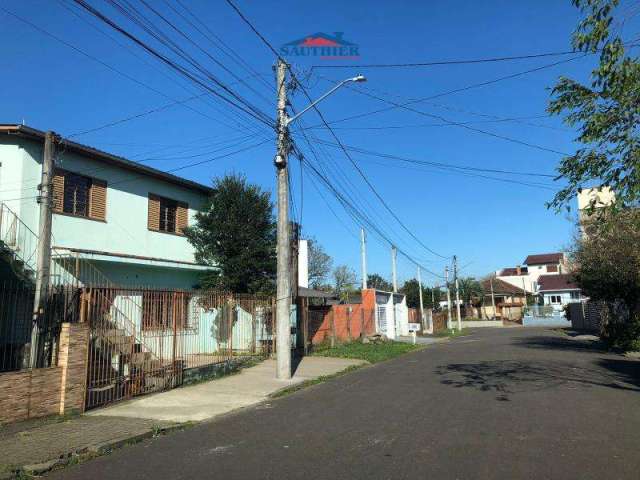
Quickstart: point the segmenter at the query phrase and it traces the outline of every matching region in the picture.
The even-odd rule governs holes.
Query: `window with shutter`
[[[157,196],[150,194],[148,204],[148,230],[159,231],[160,207],[160,200]]]
[[[60,213],[99,220],[105,220],[106,216],[106,200],[107,184],[105,181],[96,179],[60,169],[57,169],[54,174],[53,181],[53,212]]]
[[[183,235],[183,231],[188,225],[188,206],[185,202],[180,202],[153,194],[149,194],[148,227],[150,230]]]
[[[106,220],[106,205],[107,183],[101,180],[93,179],[90,190],[90,205],[89,216],[94,219],[101,220]]]

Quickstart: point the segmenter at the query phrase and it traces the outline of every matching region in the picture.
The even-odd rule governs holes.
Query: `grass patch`
[[[468,333],[463,328],[461,331],[456,329],[447,329],[449,330],[444,330],[436,333],[432,336],[437,337],[446,337],[453,338],[467,335]]]
[[[418,344],[417,345],[402,342],[390,341],[386,341],[378,343],[363,343],[355,341],[337,345],[332,348],[328,345],[321,345],[316,347],[312,355],[316,356],[320,356],[344,358],[364,360],[370,363],[376,363],[387,360],[424,347]]]

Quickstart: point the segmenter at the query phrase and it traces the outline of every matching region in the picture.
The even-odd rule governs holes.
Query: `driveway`
[[[351,374],[198,426],[116,451],[110,455],[51,474],[51,478],[80,479],[194,479],[205,478],[244,479],[259,478],[288,479],[552,479],[639,479],[640,468],[640,362],[597,350],[554,331],[540,329],[478,329],[470,335],[434,345],[388,362],[368,367]]]

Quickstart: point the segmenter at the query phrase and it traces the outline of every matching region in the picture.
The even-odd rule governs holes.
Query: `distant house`
[[[538,279],[537,283],[538,287],[537,293],[542,304],[553,308],[559,310],[569,303],[576,303],[584,300],[579,287],[575,282],[571,274],[560,274],[558,275],[541,275]]]
[[[529,293],[535,293],[537,290],[537,280],[541,275],[554,274],[561,274],[569,271],[569,265],[565,254],[561,252],[556,252],[552,253],[533,254],[526,257],[524,261],[524,266],[509,267],[496,271],[496,278],[527,291]]]
[[[526,304],[526,293],[523,289],[502,280],[495,278],[488,278],[481,281],[481,285],[484,292],[484,296],[482,305],[479,309],[479,317],[484,318],[493,318],[513,320],[521,318],[523,308]]]
[[[184,229],[194,221],[194,217],[212,191],[209,187],[87,146],[66,140],[57,157],[52,185],[53,193],[52,245],[58,259],[65,256],[89,261],[101,271],[109,281],[119,285],[134,285],[161,288],[191,288],[198,283],[202,271],[211,268],[200,264],[194,259],[194,250],[184,234]],[[44,132],[22,125],[0,124],[0,203],[5,221],[1,235],[12,234],[7,225],[21,225],[22,235],[38,236],[34,232],[39,232],[39,206],[37,199],[43,160]],[[35,270],[35,247],[32,252],[16,251],[17,255],[29,256],[24,263]],[[14,241],[34,246],[38,240],[22,238]]]

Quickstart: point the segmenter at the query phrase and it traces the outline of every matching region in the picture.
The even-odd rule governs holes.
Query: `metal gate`
[[[165,390],[180,385],[182,378],[182,364],[174,359],[162,359],[145,344],[135,322],[120,307],[126,307],[126,303],[120,301],[118,307],[114,301],[114,291],[106,289],[88,289],[83,292],[81,302],[81,315],[85,315],[90,327],[90,337],[87,388],[85,407],[89,409],[143,394]],[[139,307],[131,300],[128,306],[132,308]]]
[[[382,334],[387,334],[387,312],[386,305],[377,305],[378,332]]]
[[[212,291],[165,290],[117,287],[85,289],[82,295],[81,314],[89,322],[91,335],[86,402],[87,409],[148,393],[166,390],[182,384],[186,370],[200,368],[250,356],[266,356],[274,352],[274,303],[271,297]]]

